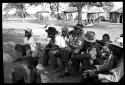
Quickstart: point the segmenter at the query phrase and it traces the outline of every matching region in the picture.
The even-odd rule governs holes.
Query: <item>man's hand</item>
[[[88,73],[89,77],[91,77],[95,76],[96,69],[92,69],[94,70],[89,70],[83,71],[87,73]]]
[[[74,52],[76,54],[80,52],[80,49],[75,49]]]

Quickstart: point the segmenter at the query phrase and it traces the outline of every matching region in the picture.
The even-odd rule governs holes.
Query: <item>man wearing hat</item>
[[[124,73],[123,54],[123,46],[119,43],[121,42],[115,41],[113,42],[109,45],[109,49],[110,48],[112,52],[106,62],[101,65],[95,65],[96,68],[95,69],[87,70],[86,71],[91,78],[91,81],[94,82],[96,78],[96,82],[118,82],[122,84],[123,83]]]
[[[98,47],[94,45],[95,40],[96,41],[95,37],[95,33],[91,31],[90,31],[86,33],[84,38],[85,40],[84,41],[85,43],[81,45],[82,47],[81,48],[83,49],[78,50],[80,49],[76,50],[74,50],[74,54],[72,54],[71,59],[72,63],[71,67],[72,66],[71,68],[75,68],[70,70],[73,70],[74,73],[74,71],[77,72],[79,71],[80,63],[80,61],[83,65],[81,66],[84,66],[84,69],[90,68],[94,68],[91,66],[91,63],[94,63],[92,62],[90,62],[90,58],[91,60],[91,61],[95,60],[98,53],[99,49]],[[63,77],[68,75],[62,75],[64,76],[60,76]],[[83,54],[83,52],[86,52],[86,54]],[[85,58],[87,58],[87,61],[85,61]],[[76,30],[75,32],[73,31],[71,32],[76,33]],[[81,52],[79,51],[81,50]]]
[[[85,34],[84,38],[84,42],[81,54],[80,54],[77,56],[73,58],[72,59],[72,63],[76,70],[77,71],[79,71],[80,63],[81,61],[82,66],[82,70],[90,69],[93,68],[92,63],[93,65],[93,61],[97,59],[97,56],[99,56],[100,48],[99,49],[98,45],[95,44],[96,39],[95,38],[95,33],[93,31],[89,31]]]
[[[25,53],[32,51],[32,57],[36,57],[37,53],[37,49],[36,44],[32,35],[32,29],[28,28],[26,29],[25,30],[24,43],[23,45],[17,44],[15,46],[15,50],[17,54],[17,56],[20,56],[18,54],[21,53],[21,56],[26,56],[27,54]]]
[[[24,40],[24,44],[29,44],[31,48],[32,53],[32,57],[36,57],[37,51],[37,49],[35,41],[32,35],[32,29],[28,28],[26,29],[25,30],[25,35]]]
[[[24,60],[24,58],[27,62],[28,60],[28,63],[26,63],[28,68],[27,70],[29,70],[29,73],[32,68],[36,68],[40,70],[41,69],[39,63],[38,65],[39,58],[37,56],[37,48],[36,44],[34,40],[34,37],[32,35],[32,29],[28,28],[25,29],[24,44],[23,45],[17,44],[15,46],[15,50],[17,54],[18,58],[19,57],[19,53],[21,53],[22,54],[19,59],[17,59],[14,61],[20,60]],[[36,64],[32,62],[34,62],[38,63]]]
[[[67,27],[63,27],[62,29],[61,27],[62,33],[62,35],[67,42],[68,39],[68,33],[69,31]]]
[[[47,45],[46,46],[43,54],[42,65],[44,66],[48,66],[50,57],[49,54],[50,51],[54,49],[51,49],[55,47],[53,46],[57,47],[55,45],[55,35],[58,34],[57,30],[53,27],[49,27],[48,30],[44,30],[48,33],[48,37],[51,38],[51,39]],[[58,64],[56,62],[55,60],[55,64]],[[55,65],[55,67],[56,67],[56,66]]]
[[[47,45],[45,49],[46,49],[43,57],[43,64],[44,66],[48,65],[48,61],[50,61],[51,66],[53,69],[57,68],[57,59],[58,61],[60,57],[58,57],[62,54],[63,56],[64,53],[63,52],[65,47],[67,47],[67,45],[63,37],[59,35],[57,30],[55,30],[57,29],[53,27],[49,27],[48,30],[45,31],[48,33],[48,37],[52,39],[51,40],[48,45]]]
[[[69,33],[69,42],[68,43],[72,50],[72,54],[74,55],[74,52],[76,54],[80,53],[80,51],[82,48],[82,46],[84,42],[84,33],[82,29],[83,27],[83,25],[79,24],[77,24],[74,28],[74,30],[71,30]]]
[[[78,54],[79,54],[81,49],[82,49],[83,42],[84,40],[83,41],[84,38],[82,30],[83,26],[84,25],[78,24],[74,27],[74,29],[69,32],[68,38],[68,42],[67,43],[70,48],[71,48],[70,55],[67,59],[66,62],[68,63],[71,57],[73,57]],[[63,74],[58,76],[61,77],[68,76],[69,74],[68,70]],[[75,54],[75,55],[74,56],[74,54]]]

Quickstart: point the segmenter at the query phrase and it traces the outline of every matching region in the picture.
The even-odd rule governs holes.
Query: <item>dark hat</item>
[[[46,30],[45,31],[49,34],[57,34],[58,32],[55,27],[50,27]]]
[[[85,40],[89,42],[95,42],[96,41],[95,37],[95,33],[92,31],[87,31],[87,33],[85,35]]]
[[[77,26],[79,26],[83,28],[84,27],[83,24],[77,24]]]
[[[74,29],[78,29],[82,30],[83,27],[85,27],[81,24],[76,24],[74,27]]]
[[[69,35],[77,35],[76,31],[75,30],[71,30],[69,33]]]

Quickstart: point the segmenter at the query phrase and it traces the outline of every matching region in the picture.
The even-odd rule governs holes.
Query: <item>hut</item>
[[[86,7],[83,7],[82,10],[82,20],[87,20],[87,11],[88,11]]]
[[[75,19],[78,14],[77,11],[78,11],[76,7],[68,7],[67,9],[63,11],[66,18],[65,19],[70,21]]]
[[[50,18],[50,12],[47,10],[41,10],[36,13],[38,19],[41,20],[49,20]]]
[[[116,23],[122,23],[123,21],[123,7],[116,9],[115,8],[110,11],[110,18],[111,22]]]
[[[88,16],[87,14],[88,19],[94,21],[101,16],[105,16],[105,15],[104,11],[102,7],[93,6],[93,7],[88,10]],[[100,20],[99,19],[99,21],[100,21]]]

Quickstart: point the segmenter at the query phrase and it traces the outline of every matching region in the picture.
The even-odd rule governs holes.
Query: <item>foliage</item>
[[[25,4],[27,3],[8,3],[5,8],[4,10],[12,10],[10,9],[15,8],[16,9],[16,13],[19,14],[20,17],[25,17],[25,15],[26,11],[25,13],[26,9]],[[20,14],[20,12],[21,12],[21,13]]]
[[[78,23],[81,23],[82,21],[82,16],[81,15],[82,11],[82,7],[87,6],[88,6],[88,9],[94,6],[101,7],[103,7],[104,3],[102,2],[72,2],[68,5],[70,6],[77,7],[78,11]]]

